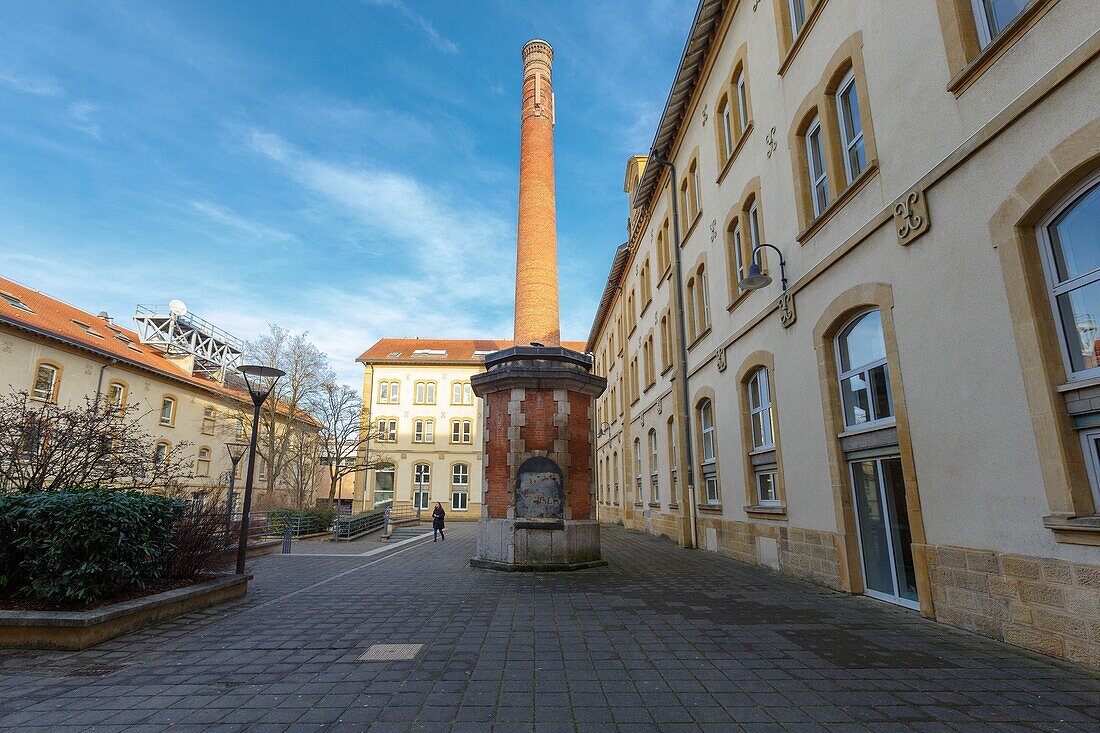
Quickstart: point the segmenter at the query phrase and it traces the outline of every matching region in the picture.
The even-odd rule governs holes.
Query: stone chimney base
[[[486,357],[487,372],[471,377],[474,392],[485,400],[485,456],[483,513],[478,525],[477,556],[471,560],[471,566],[499,570],[540,572],[583,569],[605,565],[600,553],[600,530],[594,516],[595,475],[592,449],[593,399],[604,391],[607,380],[591,373],[591,357],[559,347],[517,346]]]

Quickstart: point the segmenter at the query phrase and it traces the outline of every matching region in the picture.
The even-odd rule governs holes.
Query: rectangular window
[[[866,166],[866,155],[857,89],[853,70],[849,72],[840,85],[837,95],[838,114],[841,131],[841,140],[844,152],[844,158],[847,180],[850,185],[862,172]]]
[[[199,448],[196,464],[196,475],[199,477],[209,477],[210,473],[211,452],[209,448]]]
[[[168,444],[162,442],[155,445],[154,463],[156,470],[164,470],[167,466],[169,452],[169,448]]]
[[[651,430],[649,434],[650,462],[650,481],[651,503],[660,503],[659,482],[658,455],[657,443],[658,445],[657,435],[655,430]]]
[[[705,493],[707,504],[715,504],[719,503],[719,492],[717,476],[709,475],[705,477]]]
[[[378,442],[396,442],[397,436],[397,419],[380,419],[377,424]]]
[[[462,423],[462,438],[461,442],[465,444],[472,444],[472,421],[468,420],[464,420]]]
[[[389,402],[389,382],[382,381],[379,385],[379,391],[378,402],[384,404]]]
[[[413,441],[416,443],[430,443],[434,442],[434,420],[428,419],[419,419],[414,421],[414,432]]]
[[[805,138],[807,153],[808,170],[813,210],[815,218],[823,212],[829,203],[829,194],[820,121],[815,119],[807,131]]]
[[[790,19],[792,34],[792,39],[798,36],[805,24],[806,14],[805,0],[788,0]]]
[[[108,392],[108,398],[107,402],[108,410],[115,412],[121,411],[124,405],[125,399],[125,386],[117,382],[113,382],[109,385]]]
[[[972,0],[973,9],[979,38],[982,48],[988,47],[992,40],[1001,34],[1024,9],[1030,0]]]
[[[739,74],[736,80],[735,85],[737,97],[740,128],[741,133],[743,134],[748,125],[747,96],[744,69]]]
[[[776,491],[776,475],[774,471],[763,471],[755,474],[756,484],[757,498],[759,505],[778,505],[779,503]]]
[[[736,282],[740,288],[739,283],[743,280],[746,275],[743,253],[743,245],[740,224],[739,222],[735,222],[729,231],[730,241],[729,245],[732,251],[736,275]]]
[[[393,464],[385,464],[375,470],[375,479],[374,502],[376,505],[393,501],[395,470]]]
[[[728,160],[732,154],[733,148],[733,136],[731,110],[728,101],[723,100],[719,115],[721,126],[722,155],[723,161]]]
[[[774,448],[772,408],[768,375],[766,368],[759,368],[749,381],[748,388],[753,444],[754,449],[763,450]]]
[[[429,500],[431,477],[431,468],[429,464],[415,464],[414,469],[414,507],[422,509],[427,509],[429,505]]]

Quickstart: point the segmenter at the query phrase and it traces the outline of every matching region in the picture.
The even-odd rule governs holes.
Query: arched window
[[[787,0],[789,13],[789,18],[792,38],[797,38],[805,24],[806,20],[806,0]]]
[[[617,451],[613,453],[612,460],[613,481],[612,484],[612,501],[614,504],[618,504],[619,498],[619,465],[618,454]]]
[[[739,218],[734,218],[728,224],[726,234],[728,269],[733,279],[730,289],[733,298],[740,292],[740,283],[747,274],[745,263],[746,259],[745,245]]]
[[[165,426],[170,426],[174,425],[176,410],[176,398],[169,396],[165,396],[162,401],[162,405],[159,420],[160,425]]]
[[[32,393],[32,398],[48,402],[56,402],[60,371],[58,367],[54,365],[45,363],[39,363],[36,370]]]
[[[157,471],[164,471],[167,467],[171,448],[169,443],[163,441],[155,443],[154,454],[154,466]]]
[[[824,143],[822,130],[819,118],[814,117],[807,128],[804,137],[807,160],[807,171],[814,217],[820,216],[829,204],[829,192]]]
[[[734,141],[733,120],[728,97],[723,96],[719,102],[718,113],[718,118],[720,126],[720,146],[721,160],[723,164],[732,156]]]
[[[972,0],[973,10],[981,48],[988,46],[1023,10],[1029,0]]]
[[[379,442],[396,442],[397,438],[397,418],[379,418],[377,421],[377,438]]]
[[[452,465],[452,491],[451,495],[452,501],[452,509],[462,511],[466,510],[468,506],[469,476],[469,468],[468,464],[462,463]]]
[[[720,500],[716,453],[717,443],[712,401],[705,399],[698,404],[697,412],[700,434],[700,445],[701,473],[704,481],[705,499],[708,504],[718,504]]]
[[[635,501],[642,502],[642,456],[640,439],[635,438],[633,446],[635,475]]]
[[[655,429],[650,429],[648,434],[650,458],[650,503],[660,503],[658,463],[658,443],[657,434]]]
[[[125,405],[126,395],[126,385],[120,382],[113,381],[109,385],[107,399],[107,407],[110,412],[120,412]]]
[[[1100,178],[1095,178],[1078,190],[1039,228],[1039,239],[1042,246],[1042,256],[1056,321],[1059,325],[1069,373],[1075,377],[1100,373],[1100,355],[1097,350],[1100,334],[1097,318],[1100,313]]]
[[[753,374],[748,383],[748,394],[750,410],[753,445],[754,449],[771,449],[775,447],[773,435],[773,424],[771,394],[767,369],[762,367]]]
[[[374,493],[374,505],[392,502],[394,497],[395,466],[391,463],[380,464],[375,470],[374,475],[375,484]]]
[[[709,328],[710,324],[709,299],[707,276],[704,264],[700,264],[696,271],[696,287],[693,294],[695,299],[696,321],[697,335]]]
[[[436,404],[436,383],[431,381],[419,381],[414,384],[414,403],[419,405],[432,404]]]
[[[836,94],[836,100],[842,150],[844,157],[845,171],[849,185],[863,172],[867,164],[862,121],[854,70],[850,69],[839,84]]]
[[[414,430],[413,443],[430,443],[434,442],[434,419],[428,418],[423,418],[414,420]]]
[[[210,448],[204,446],[199,448],[196,463],[196,477],[209,477],[210,473],[211,453]]]
[[[426,509],[429,507],[429,501],[431,478],[431,468],[430,464],[424,463],[416,463],[413,468],[413,504],[415,508]]]
[[[686,315],[688,336],[689,341],[693,342],[700,331],[699,324],[699,314],[697,313],[696,304],[698,286],[695,277],[690,277],[685,284]]]
[[[837,339],[839,377],[845,427],[851,427],[888,421],[892,420],[893,413],[892,400],[881,316],[877,309],[859,315],[841,331]]]
[[[666,426],[666,434],[668,446],[670,484],[670,502],[674,503],[677,502],[678,459],[678,445],[674,418],[670,417],[667,421]]]

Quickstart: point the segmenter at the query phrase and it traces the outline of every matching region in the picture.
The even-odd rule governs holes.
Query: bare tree
[[[320,397],[324,383],[333,380],[327,356],[308,340],[307,332],[295,334],[276,324],[270,324],[268,333],[248,344],[248,357],[258,363],[279,368],[287,374],[279,380],[271,398],[265,404],[261,414],[259,440],[262,452],[268,460],[268,486],[273,488],[279,485],[291,456],[292,441],[298,421],[310,421],[309,408]],[[251,423],[251,415],[245,409],[243,417],[247,425]]]
[[[317,486],[319,469],[318,440],[316,431],[307,431],[291,427],[291,435],[287,457],[284,467],[284,485],[295,509],[301,510],[314,495]]]
[[[323,385],[320,397],[315,404],[313,413],[321,424],[320,437],[328,468],[330,506],[334,507],[338,485],[343,477],[375,468],[383,462],[382,457],[370,451],[370,446],[377,445],[378,433],[364,417],[361,399],[355,389],[329,381]]]
[[[186,455],[190,443],[180,442],[171,450],[142,428],[140,422],[147,414],[137,406],[109,407],[87,396],[82,405],[60,405],[33,400],[25,390],[0,396],[0,488],[29,492],[92,487],[145,490],[153,488],[171,493],[179,493],[184,482],[192,478],[192,459],[176,457]]]

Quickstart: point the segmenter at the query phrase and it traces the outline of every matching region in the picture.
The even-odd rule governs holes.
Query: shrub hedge
[[[51,601],[93,601],[160,577],[173,544],[174,526],[185,512],[186,502],[152,494],[96,490],[0,494],[0,593]]]

